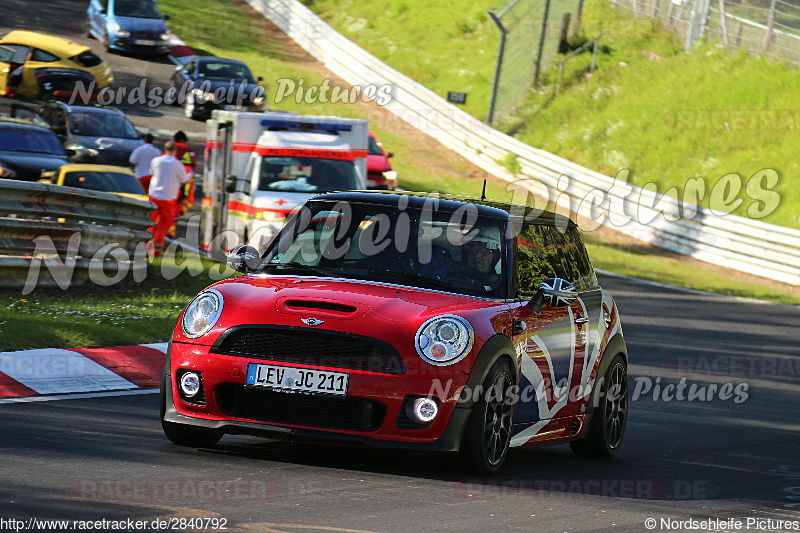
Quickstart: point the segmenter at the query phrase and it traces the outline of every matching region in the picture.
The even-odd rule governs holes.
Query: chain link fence
[[[584,0],[503,0],[488,12],[501,34],[494,83],[486,120],[490,124],[507,120],[519,106],[523,104],[539,73],[552,63],[558,52],[563,37],[571,33],[579,26],[580,10]]]
[[[785,0],[610,0],[612,4],[630,11],[637,16],[656,18],[673,31],[685,38],[687,51],[696,40],[704,37],[709,41],[722,43],[731,48],[745,48],[752,54],[766,56],[800,66],[800,0],[789,1]]]

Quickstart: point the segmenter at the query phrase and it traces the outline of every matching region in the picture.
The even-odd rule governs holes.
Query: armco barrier
[[[147,267],[146,249],[142,246],[151,236],[146,230],[151,224],[149,216],[155,205],[150,202],[123,197],[112,193],[98,192],[46,184],[0,179],[0,288],[26,288],[28,293],[33,287],[58,286],[64,289],[71,284],[80,284],[90,278],[101,282],[132,273],[135,278],[145,272]]]
[[[718,265],[800,286],[800,231],[772,225],[733,215],[719,216],[706,209],[698,209],[667,197],[660,197],[651,191],[633,187],[630,194],[623,195],[612,188],[613,179],[527,145],[488,126],[454,106],[423,86],[386,65],[335,31],[297,0],[247,0],[250,5],[273,23],[334,73],[353,85],[391,84],[392,100],[385,108],[414,127],[428,134],[486,171],[509,182],[529,178],[525,188],[553,199],[562,191],[558,187],[561,176],[569,176],[569,185],[564,192],[576,208],[587,195],[598,195],[598,203],[605,206],[613,219],[631,218],[626,224],[614,226],[607,218],[605,224],[641,240]],[[518,176],[510,174],[502,164],[510,154],[515,155],[521,169]],[[680,217],[687,212],[696,214],[691,217]],[[658,205],[658,210],[648,206]]]

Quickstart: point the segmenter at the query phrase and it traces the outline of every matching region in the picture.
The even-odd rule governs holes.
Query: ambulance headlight
[[[182,330],[185,335],[190,338],[196,338],[206,334],[213,328],[221,314],[223,306],[223,298],[220,292],[213,289],[207,289],[194,298],[187,307],[182,318]]]

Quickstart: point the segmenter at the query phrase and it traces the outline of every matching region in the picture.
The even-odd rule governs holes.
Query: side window
[[[524,297],[533,296],[538,289],[539,283],[545,279],[555,277],[565,279],[573,284],[578,290],[590,288],[597,285],[596,277],[577,228],[572,226],[564,233],[554,226],[539,224],[526,224],[517,238],[517,251],[515,262],[519,294]]]
[[[59,59],[58,57],[48,52],[39,49],[35,49],[31,56],[31,61],[42,62],[48,63],[58,61]]]

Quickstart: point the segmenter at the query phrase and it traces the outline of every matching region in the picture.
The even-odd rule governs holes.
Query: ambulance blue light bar
[[[321,132],[344,131],[352,131],[352,125],[340,123],[319,121],[307,122],[303,122],[295,119],[287,118],[272,118],[261,120],[261,126],[268,128],[280,129],[298,131],[317,131]]]

